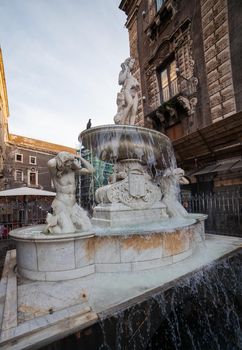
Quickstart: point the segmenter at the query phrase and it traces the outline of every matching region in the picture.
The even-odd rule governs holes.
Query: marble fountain
[[[95,195],[96,204],[91,220],[83,209],[77,205],[75,195],[75,175],[91,175],[95,170],[91,164],[81,157],[62,152],[48,162],[49,170],[56,188],[57,195],[52,205],[53,213],[47,215],[47,224],[13,230],[10,234],[16,245],[16,251],[8,252],[0,287],[1,299],[0,312],[2,323],[0,343],[3,349],[8,348],[16,349],[39,348],[75,333],[78,339],[78,332],[100,322],[101,314],[106,314],[115,307],[115,314],[127,303],[132,304],[144,295],[200,268],[241,246],[241,239],[231,238],[220,240],[214,235],[206,243],[204,227],[205,214],[188,214],[179,201],[179,183],[186,181],[183,170],[177,167],[171,143],[167,137],[159,132],[133,125],[137,111],[137,99],[138,83],[131,73],[134,60],[128,59],[123,63],[118,82],[123,86],[117,97],[118,112],[114,119],[115,125],[100,126],[88,129],[80,133],[79,142],[96,157],[106,162],[112,163],[114,171],[109,180],[109,184],[98,189]]]

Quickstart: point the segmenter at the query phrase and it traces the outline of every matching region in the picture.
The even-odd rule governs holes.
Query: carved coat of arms
[[[143,173],[138,170],[134,170],[136,169],[129,171],[129,194],[133,197],[140,198],[145,196],[146,195],[146,191],[145,180]]]

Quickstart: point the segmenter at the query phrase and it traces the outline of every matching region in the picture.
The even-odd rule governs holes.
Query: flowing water
[[[176,162],[173,149],[172,144],[169,138],[159,132],[152,130],[138,127],[123,125],[106,125],[86,130],[79,135],[79,140],[86,149],[90,150],[93,155],[104,161],[112,163],[119,161],[130,159],[137,160],[151,169],[156,169],[157,172],[162,171],[168,168],[176,168]]]
[[[152,130],[134,126],[122,125],[109,125],[92,128],[84,131],[80,134],[79,139],[82,148],[84,147],[82,152],[85,158],[85,154],[92,163],[96,169],[95,175],[87,177],[83,177],[79,181],[82,185],[79,191],[79,197],[82,196],[82,206],[89,210],[95,206],[94,199],[94,194],[96,189],[107,184],[109,176],[118,164],[122,164],[125,170],[127,166],[127,162],[135,162],[141,165],[146,173],[150,175],[153,180],[159,187],[159,182],[166,169],[172,170],[176,168],[176,161],[172,144],[169,138],[159,132]],[[177,188],[177,183],[172,184],[174,194],[179,195],[179,188]],[[79,203],[81,198],[77,198]],[[109,166],[109,172],[106,171]]]
[[[242,256],[241,252],[216,263],[212,264],[201,270],[185,278],[175,281],[167,288],[150,294],[146,299],[119,312],[110,315],[106,314],[102,321],[102,335],[105,339],[106,347],[97,344],[94,349],[116,349],[177,350],[181,349],[188,350],[203,350],[208,349],[233,350],[242,349],[242,268],[241,264]]]

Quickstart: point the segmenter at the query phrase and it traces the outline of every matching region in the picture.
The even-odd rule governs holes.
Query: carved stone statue
[[[57,156],[49,160],[47,164],[57,193],[52,205],[53,211],[53,215],[49,213],[46,218],[47,224],[45,231],[45,233],[71,233],[75,232],[86,231],[91,228],[91,223],[85,211],[76,202],[76,198],[75,191],[76,193],[75,174],[85,174],[85,175],[93,173],[95,170],[91,164],[81,157],[78,157],[66,152],[60,152]]]
[[[138,104],[138,95],[139,83],[136,79],[131,73],[131,71],[134,65],[135,60],[130,57],[125,60],[121,65],[122,70],[119,74],[119,85],[123,85],[121,91],[117,95],[117,104],[118,108],[117,113],[114,118],[115,124],[125,124],[134,125],[137,114]]]
[[[184,170],[180,168],[171,169],[167,168],[163,175],[159,180],[160,185],[163,196],[162,202],[167,206],[167,212],[170,217],[186,217],[188,214],[184,207],[181,204],[178,199],[180,191],[179,184],[187,184],[188,182],[184,177]]]

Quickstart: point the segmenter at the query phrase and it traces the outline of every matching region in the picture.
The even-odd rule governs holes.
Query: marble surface
[[[15,230],[10,233],[11,237],[16,241],[17,257],[17,270],[20,276],[33,280],[46,281],[59,281],[63,280],[74,279],[98,272],[106,273],[115,272],[122,272],[140,270],[175,263],[191,255],[198,244],[202,242],[204,238],[204,216],[194,217],[193,216],[177,221],[173,221],[173,225],[164,225],[164,231],[161,226],[164,221],[157,221],[156,226],[152,225],[153,231],[141,231],[137,225],[135,232],[122,232],[122,228],[113,235],[109,232],[92,234],[85,233],[75,234],[51,234],[47,236],[41,232],[42,227],[25,228]]]
[[[122,70],[120,71],[119,76],[118,83],[122,86],[121,90],[117,95],[117,113],[114,118],[115,124],[123,124],[134,125],[138,110],[138,91],[140,88],[140,84],[131,72],[133,68],[135,63],[135,59],[129,56],[121,65]]]
[[[149,223],[160,220],[166,221],[167,217],[166,211],[166,207],[161,203],[156,204],[156,206],[150,208],[136,209],[130,208],[122,204],[114,205],[115,204],[106,205],[100,204],[94,208],[93,218],[91,219],[92,225],[101,228],[120,228],[121,227],[129,229],[130,225],[133,225]],[[95,230],[94,226],[92,230]]]
[[[17,326],[6,329],[1,334],[0,343],[1,349],[9,349],[10,343],[13,350],[26,348],[32,344],[40,344],[60,338],[67,334],[73,333],[78,327],[82,330],[98,320],[98,313],[137,297],[148,291],[161,286],[209,264],[225,255],[242,247],[242,238],[213,235],[206,235],[206,240],[196,248],[194,254],[179,262],[161,267],[156,267],[154,259],[152,270],[140,271],[134,269],[132,273],[128,272],[118,273],[97,273],[75,280],[52,282],[32,282],[23,278],[20,279],[17,287],[16,304],[18,309],[10,311],[17,316]],[[14,284],[8,283],[7,269],[0,284],[0,320],[6,323],[4,314],[8,314],[5,303],[6,297],[6,285],[9,284],[11,290]],[[15,264],[15,259],[13,255],[11,265]],[[180,254],[188,254],[189,250],[185,252]],[[49,309],[53,310],[50,315]]]
[[[44,230],[46,226],[47,225],[35,225],[37,226],[32,226],[20,228],[11,231],[11,237],[19,241],[22,240],[27,241],[33,241],[37,240],[40,242],[41,240],[48,241],[72,240],[79,237],[89,237],[93,236],[94,232],[81,232],[81,231],[73,233],[49,234],[44,234]]]
[[[78,278],[95,272],[94,261],[94,252],[92,239],[95,234],[85,233],[86,232],[67,234],[51,234],[47,235],[42,232],[44,225],[41,225],[30,228],[24,228],[11,231],[10,236],[16,241],[17,257],[17,265],[18,273],[22,276],[34,280],[46,281],[50,280],[54,281]]]

